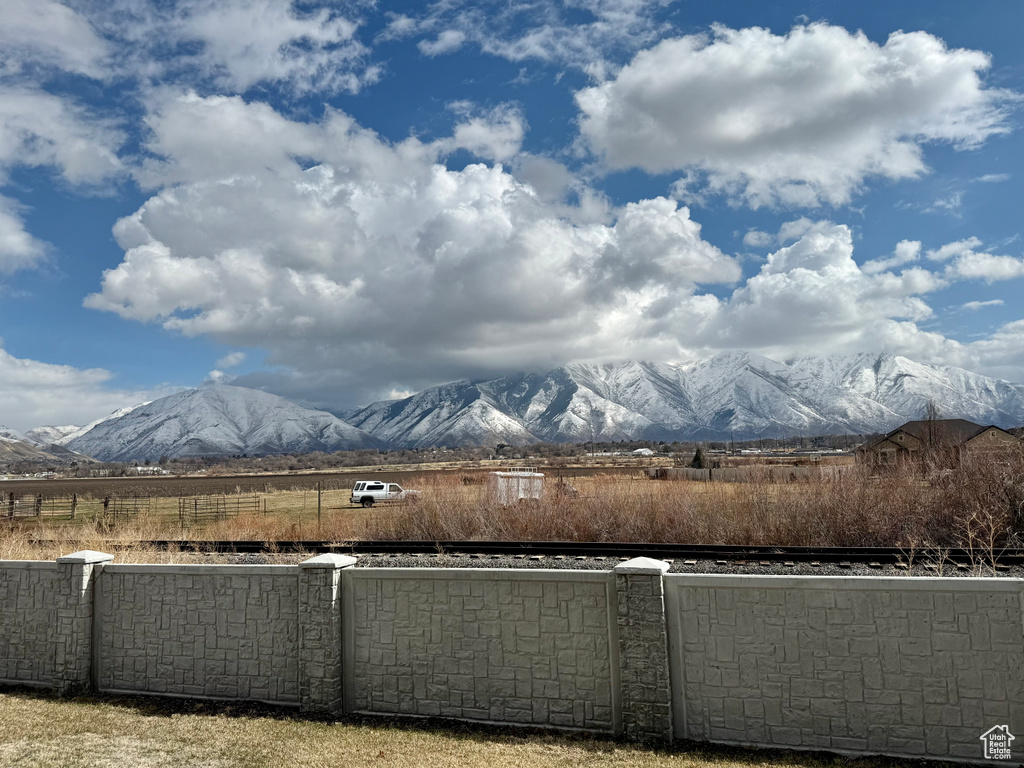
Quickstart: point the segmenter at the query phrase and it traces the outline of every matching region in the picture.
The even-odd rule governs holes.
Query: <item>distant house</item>
[[[895,464],[902,460],[919,458],[930,450],[951,449],[969,449],[973,451],[998,451],[1021,445],[1021,440],[1009,432],[993,425],[984,426],[962,419],[930,419],[909,422],[876,439],[865,444],[857,449],[858,459],[867,463],[884,465]]]
[[[168,471],[158,466],[136,466],[132,469],[136,474],[143,475],[164,475],[169,474]]]

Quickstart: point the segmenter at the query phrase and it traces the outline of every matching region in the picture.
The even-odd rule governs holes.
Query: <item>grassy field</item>
[[[878,474],[865,466],[850,466],[800,482],[773,482],[767,470],[742,483],[653,480],[637,469],[570,477],[572,488],[561,485],[555,472],[549,470],[543,500],[502,507],[487,494],[486,473],[463,470],[410,474],[403,485],[423,491],[419,503],[366,509],[349,505],[349,482],[340,482],[319,494],[311,489],[279,490],[268,485],[265,493],[239,493],[227,499],[249,500],[251,512],[214,521],[179,520],[177,496],[153,497],[151,513],[114,525],[104,524],[99,499],[82,499],[74,522],[24,520],[13,524],[0,518],[0,559],[47,559],[76,550],[152,539],[327,540],[340,542],[361,539],[460,540],[521,540],[830,546],[966,547],[977,551],[981,562],[1005,546],[1020,546],[1024,520],[1024,456],[1015,454],[996,457],[960,455]],[[154,558],[153,553],[138,552],[117,559]],[[155,557],[181,563],[182,552]]]
[[[762,766],[817,768],[881,768],[885,766],[913,766],[921,763],[881,758],[849,759],[831,755],[686,745],[668,749],[654,749],[591,736],[430,722],[351,720],[336,722],[301,719],[289,711],[256,706],[132,697],[94,697],[65,700],[30,691],[0,688],[0,766],[26,768],[110,768],[117,765],[135,768],[313,768],[342,766],[384,768],[427,766],[434,768],[514,768],[756,768]]]

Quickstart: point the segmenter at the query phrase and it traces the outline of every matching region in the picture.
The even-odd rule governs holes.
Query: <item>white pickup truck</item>
[[[407,490],[395,483],[386,483],[382,481],[366,481],[360,480],[355,483],[351,493],[350,503],[360,505],[364,507],[371,507],[376,503],[403,503],[417,500],[420,494],[417,490]]]

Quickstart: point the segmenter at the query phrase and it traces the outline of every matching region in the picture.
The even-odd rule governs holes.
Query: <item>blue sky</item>
[[[1024,382],[1024,242],[1021,238],[1024,4],[1013,2],[679,2],[637,0],[392,3],[265,0],[5,0],[0,6],[0,421],[14,428],[89,422],[115,409],[210,380],[254,386],[335,412],[454,379],[545,369],[567,362],[686,361],[733,348],[781,359],[807,354],[890,352]]]

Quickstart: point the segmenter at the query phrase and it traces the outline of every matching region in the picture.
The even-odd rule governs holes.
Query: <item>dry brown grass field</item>
[[[111,543],[158,539],[304,540],[309,539],[521,540],[832,546],[974,547],[983,552],[1018,543],[1024,517],[1024,455],[934,457],[931,462],[878,472],[863,466],[850,466],[801,482],[773,482],[767,470],[744,483],[651,480],[641,470],[617,469],[569,478],[576,493],[561,493],[557,470],[548,468],[544,499],[502,507],[487,495],[486,472],[459,469],[443,472],[406,473],[402,484],[423,491],[417,504],[361,508],[348,504],[351,479],[338,481],[318,495],[317,490],[274,490],[257,494],[259,511],[202,523],[178,520],[178,496],[153,498],[151,513],[113,525],[103,523],[101,499],[82,497],[75,521],[0,521],[0,558],[49,558],[74,549],[111,547]],[[140,550],[132,558],[153,558]],[[239,498],[253,499],[238,486]],[[179,560],[188,553],[170,553]]]
[[[883,758],[852,759],[829,755],[685,745],[670,750],[654,749],[591,736],[464,725],[360,720],[336,722],[301,719],[290,712],[255,705],[181,701],[136,697],[86,697],[64,701],[45,694],[9,689],[0,692],[0,767],[41,768],[108,768],[115,765],[136,768],[265,768],[349,766],[356,768],[410,768],[421,765],[436,768],[667,768],[799,768],[875,768],[916,765],[920,763]]]
[[[1016,455],[943,457],[928,466],[908,465],[880,473],[865,466],[850,466],[805,482],[773,483],[767,470],[745,483],[653,481],[641,475],[598,476],[573,480],[579,496],[559,495],[551,484],[543,501],[504,507],[490,503],[480,487],[475,495],[448,479],[429,486],[422,502],[372,517],[366,525],[366,538],[425,539],[512,539],[827,546],[901,546],[990,547],[1014,544],[1024,510],[1024,456]]]

